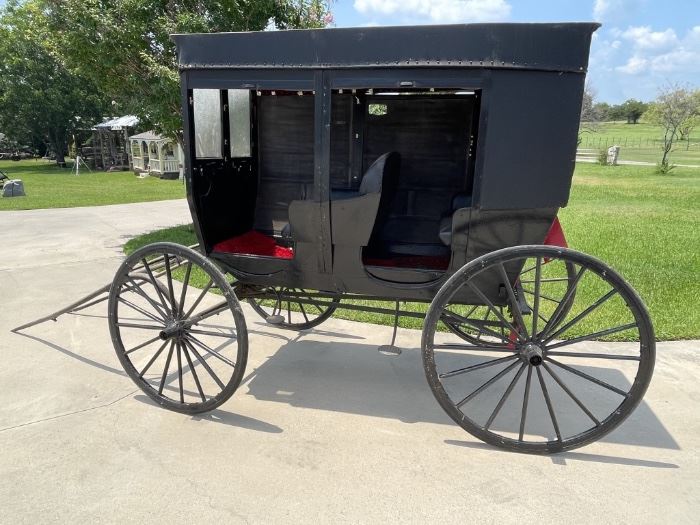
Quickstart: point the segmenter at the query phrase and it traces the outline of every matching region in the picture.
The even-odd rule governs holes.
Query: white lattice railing
[[[162,160],[154,159],[150,159],[150,171],[154,172],[163,173],[173,173],[179,171],[179,161],[172,159]]]

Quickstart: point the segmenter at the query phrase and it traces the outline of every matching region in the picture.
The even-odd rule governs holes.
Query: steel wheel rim
[[[424,366],[429,383],[437,400],[450,417],[466,430],[486,442],[508,449],[534,453],[546,453],[572,449],[598,439],[614,429],[627,417],[641,400],[653,373],[655,347],[653,330],[646,309],[634,290],[615,272],[596,259],[574,251],[555,247],[525,246],[500,250],[471,262],[450,278],[434,299],[426,319],[422,344]],[[627,391],[620,386],[614,387],[627,394],[606,417],[601,417],[581,400],[581,395],[566,384],[574,377],[578,382],[589,383],[603,390],[613,385],[603,386],[570,370],[581,372],[580,365],[572,366],[570,361],[585,360],[596,363],[635,362],[627,356],[619,361],[610,354],[597,358],[594,352],[581,356],[561,355],[582,342],[568,343],[566,339],[549,338],[552,334],[566,336],[566,331],[555,333],[586,310],[577,308],[557,320],[552,316],[553,326],[532,326],[537,331],[528,330],[528,336],[511,341],[512,337],[502,340],[489,333],[489,344],[496,349],[489,354],[490,364],[464,367],[470,370],[450,375],[453,370],[442,370],[436,363],[435,351],[444,352],[435,341],[435,329],[441,324],[445,316],[444,308],[460,289],[484,272],[492,271],[495,266],[528,257],[570,262],[607,282],[616,292],[610,297],[619,296],[629,310],[639,336],[637,369]],[[523,401],[534,385],[538,390],[556,438],[537,441],[525,438],[528,429],[519,428],[515,438],[512,431],[493,432],[493,426],[507,402],[513,403],[515,392],[523,394],[522,410],[527,425],[527,406],[531,401]],[[491,370],[487,380],[496,379],[460,405],[464,398],[457,399],[445,383],[458,376],[465,377],[477,371],[481,374]],[[561,426],[562,415],[553,401],[552,386],[557,390],[557,398],[569,398],[569,404],[592,422],[584,431],[564,435]],[[500,388],[496,403],[489,406],[487,418],[479,420],[461,409],[466,405],[472,403],[487,390]],[[527,344],[537,365],[524,358]],[[510,325],[519,329],[515,314]],[[538,340],[538,332],[543,333],[546,341]],[[475,343],[467,343],[472,346],[469,351],[477,351]],[[469,391],[468,398],[483,382]],[[552,306],[550,312],[556,315],[556,307]],[[581,318],[580,323],[585,321],[589,313]],[[575,322],[567,330],[574,330]],[[583,371],[585,376],[596,377]],[[567,411],[566,420],[572,417]],[[512,299],[508,292],[508,303]]]
[[[172,410],[185,413],[198,413],[212,410],[230,398],[240,384],[247,361],[247,332],[243,315],[236,297],[221,271],[211,262],[193,250],[171,243],[155,243],[136,251],[123,262],[116,274],[109,296],[109,315],[110,331],[117,356],[126,372],[141,390],[160,405]],[[211,290],[218,290],[218,295],[211,294]]]

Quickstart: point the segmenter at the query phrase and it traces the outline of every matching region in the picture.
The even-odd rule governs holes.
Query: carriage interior
[[[364,265],[445,270],[451,259],[452,216],[456,210],[471,207],[479,92],[459,90],[357,90],[332,90],[329,156],[329,195],[333,245],[358,246]],[[315,175],[319,154],[315,129],[316,95],[310,91],[277,91],[192,89],[194,140],[194,192],[206,204],[199,207],[205,236],[213,252],[293,260],[298,239],[310,235],[303,228],[319,228],[319,224],[305,225],[294,217],[306,215],[293,210],[301,204],[320,201],[319,181]],[[197,185],[197,169],[209,183]]]

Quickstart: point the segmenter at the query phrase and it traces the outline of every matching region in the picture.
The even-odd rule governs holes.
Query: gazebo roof
[[[93,129],[100,130],[108,130],[117,131],[122,130],[126,128],[133,127],[137,125],[139,121],[138,117],[131,115],[121,116],[123,117],[112,118],[107,120],[101,123],[94,126]]]
[[[158,141],[166,141],[169,139],[158,134],[153,131],[147,131],[145,132],[130,136],[129,140]]]

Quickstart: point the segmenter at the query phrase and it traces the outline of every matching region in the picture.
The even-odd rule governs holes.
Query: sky
[[[631,98],[647,101],[656,98],[659,88],[669,83],[681,83],[700,89],[700,0],[334,0],[331,5],[336,27],[483,22],[551,22],[596,21],[603,25],[594,35],[589,66],[588,81],[598,100],[617,104]]]
[[[331,5],[336,27],[483,22],[545,22],[596,21],[604,24],[594,35],[589,66],[588,81],[598,100],[614,104],[632,98],[644,101],[653,100],[661,87],[670,83],[679,83],[700,89],[700,0],[332,0]]]

